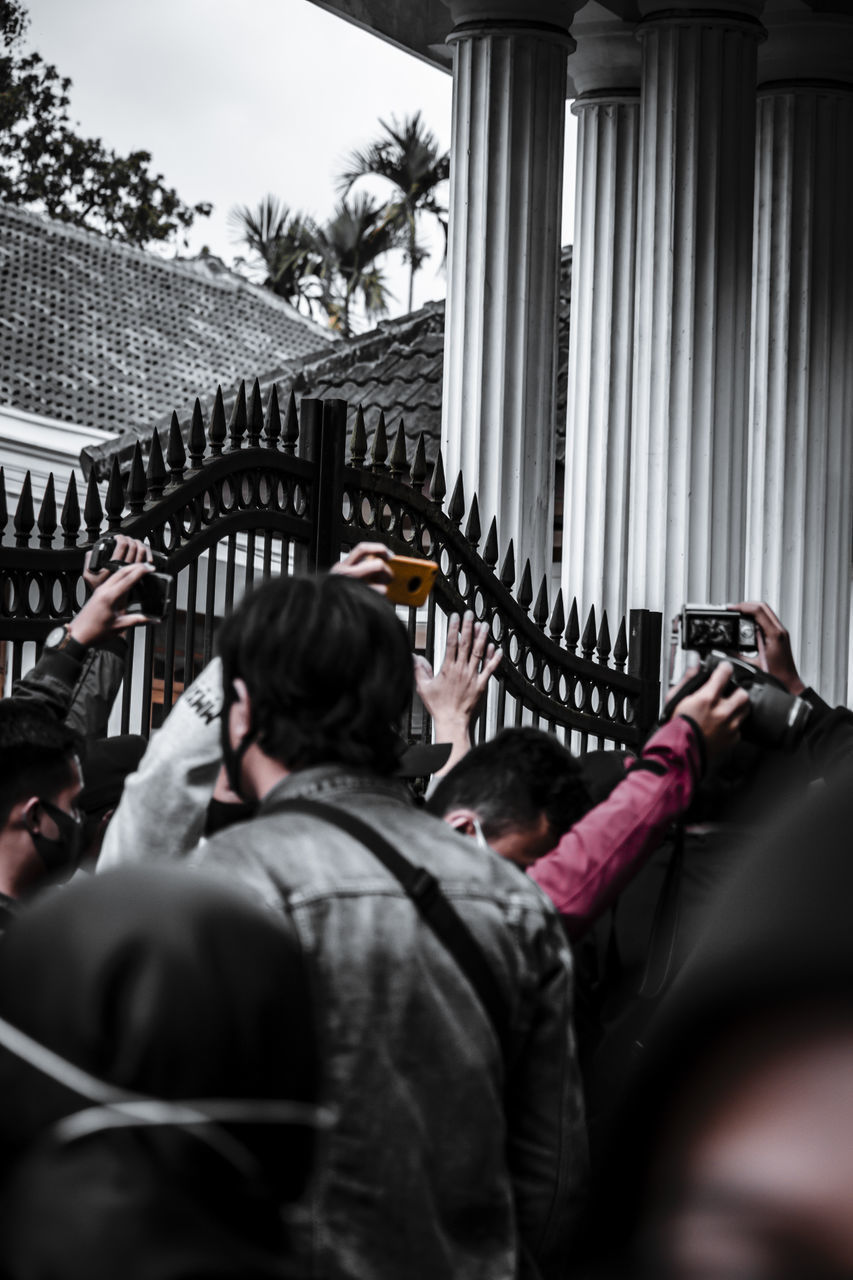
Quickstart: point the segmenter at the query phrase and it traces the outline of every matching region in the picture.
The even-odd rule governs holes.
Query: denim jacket
[[[314,975],[327,1100],[338,1111],[338,1123],[323,1140],[310,1217],[311,1274],[327,1280],[440,1280],[496,1280],[569,1274],[572,1233],[586,1176],[586,1136],[573,1030],[571,959],[557,915],[540,890],[515,867],[410,804],[400,784],[335,765],[295,772],[272,788],[254,819],[223,832],[197,849],[192,861],[242,882],[296,928]],[[493,965],[509,1014],[509,1046],[504,1060],[491,1023],[472,987],[396,881],[365,847],[334,826],[307,815],[275,811],[276,802],[297,796],[321,799],[360,814],[412,861],[432,871]]]

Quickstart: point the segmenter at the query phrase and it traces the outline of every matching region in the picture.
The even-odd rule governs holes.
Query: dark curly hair
[[[591,808],[591,800],[583,779],[579,761],[552,735],[531,727],[503,729],[493,739],[469,751],[439,783],[427,803],[427,809],[441,817],[459,807],[470,808],[478,814],[486,839],[496,839],[514,830],[536,824],[543,814],[556,838],[567,830]]]
[[[293,770],[323,763],[339,762],[385,774],[394,773],[405,745],[398,728],[413,692],[413,667],[406,631],[386,599],[362,583],[334,575],[322,577],[290,577],[268,582],[247,595],[221,628],[219,638],[226,703],[234,680],[240,677],[248,687],[252,705],[252,733],[264,752]]]

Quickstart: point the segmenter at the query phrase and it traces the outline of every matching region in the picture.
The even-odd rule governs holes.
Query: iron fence
[[[164,441],[154,431],[146,457],[138,444],[128,473],[124,478],[115,459],[104,496],[91,475],[81,514],[75,477],[71,477],[60,513],[51,476],[36,515],[28,476],[10,526],[0,471],[0,641],[6,693],[35,658],[48,631],[75,611],[86,597],[82,573],[86,548],[105,530],[145,538],[166,556],[178,583],[172,606],[162,625],[131,632],[116,730],[148,733],[213,653],[216,625],[250,584],[273,574],[325,569],[359,540],[380,539],[397,552],[437,559],[441,571],[425,607],[405,611],[412,648],[434,662],[446,615],[470,608],[505,654],[479,719],[479,737],[504,724],[534,724],[554,730],[577,746],[615,744],[637,747],[657,717],[659,693],[661,615],[640,609],[620,620],[613,642],[606,614],[598,621],[592,606],[581,628],[576,600],[565,609],[561,591],[551,605],[545,579],[535,592],[528,561],[518,574],[512,540],[500,552],[494,519],[483,538],[476,494],[467,504],[460,475],[448,501],[441,454],[428,467],[423,436],[410,445],[402,421],[390,445],[381,414],[370,444],[360,410],[346,457],[347,405],[341,400],[292,400],[282,415],[274,386],[264,409],[257,381],[249,397],[242,385],[227,424],[220,392],[205,426],[198,400],[185,439],[175,414]],[[411,738],[428,738],[429,722],[415,707],[408,726]]]

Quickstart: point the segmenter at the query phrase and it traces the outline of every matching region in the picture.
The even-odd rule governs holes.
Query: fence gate
[[[4,491],[0,483],[0,641],[5,694],[34,662],[47,632],[78,609],[86,597],[82,573],[86,548],[106,530],[148,539],[153,548],[166,554],[178,582],[172,607],[163,624],[131,631],[122,689],[112,731],[147,733],[158,726],[180,692],[212,657],[217,623],[252,583],[274,575],[325,569],[359,540],[380,539],[397,552],[437,559],[441,570],[426,606],[402,611],[413,648],[434,663],[444,617],[467,608],[488,625],[504,656],[479,720],[478,735],[505,724],[533,724],[553,730],[577,748],[615,744],[637,748],[658,716],[661,614],[639,609],[620,621],[613,643],[605,613],[598,624],[593,605],[582,629],[575,600],[565,613],[561,591],[551,608],[545,579],[535,595],[528,562],[518,575],[511,540],[500,555],[494,520],[483,539],[476,494],[466,505],[461,474],[447,499],[441,453],[428,469],[422,436],[411,451],[402,422],[390,446],[381,414],[369,448],[363,416],[358,412],[347,459],[345,455],[347,405],[341,400],[291,400],[282,420],[275,386],[264,411],[257,381],[249,398],[242,385],[227,425],[220,390],[206,428],[198,400],[185,445],[176,414],[164,442],[154,431],[146,461],[138,444],[126,480],[114,458],[104,497],[91,475],[81,515],[75,478],[70,480],[60,514],[51,475],[36,519],[28,475],[10,529]],[[429,739],[429,722],[417,706],[410,715],[410,738]]]

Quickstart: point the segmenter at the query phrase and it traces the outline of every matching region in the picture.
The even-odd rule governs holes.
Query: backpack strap
[[[421,917],[454,960],[474,990],[490,1020],[505,1059],[508,1051],[508,1010],[492,968],[479,944],[443,892],[437,879],[427,870],[411,862],[371,825],[355,815],[338,807],[310,799],[282,799],[267,811],[304,813],[336,826],[366,847],[390,874],[397,880],[416,907]]]

